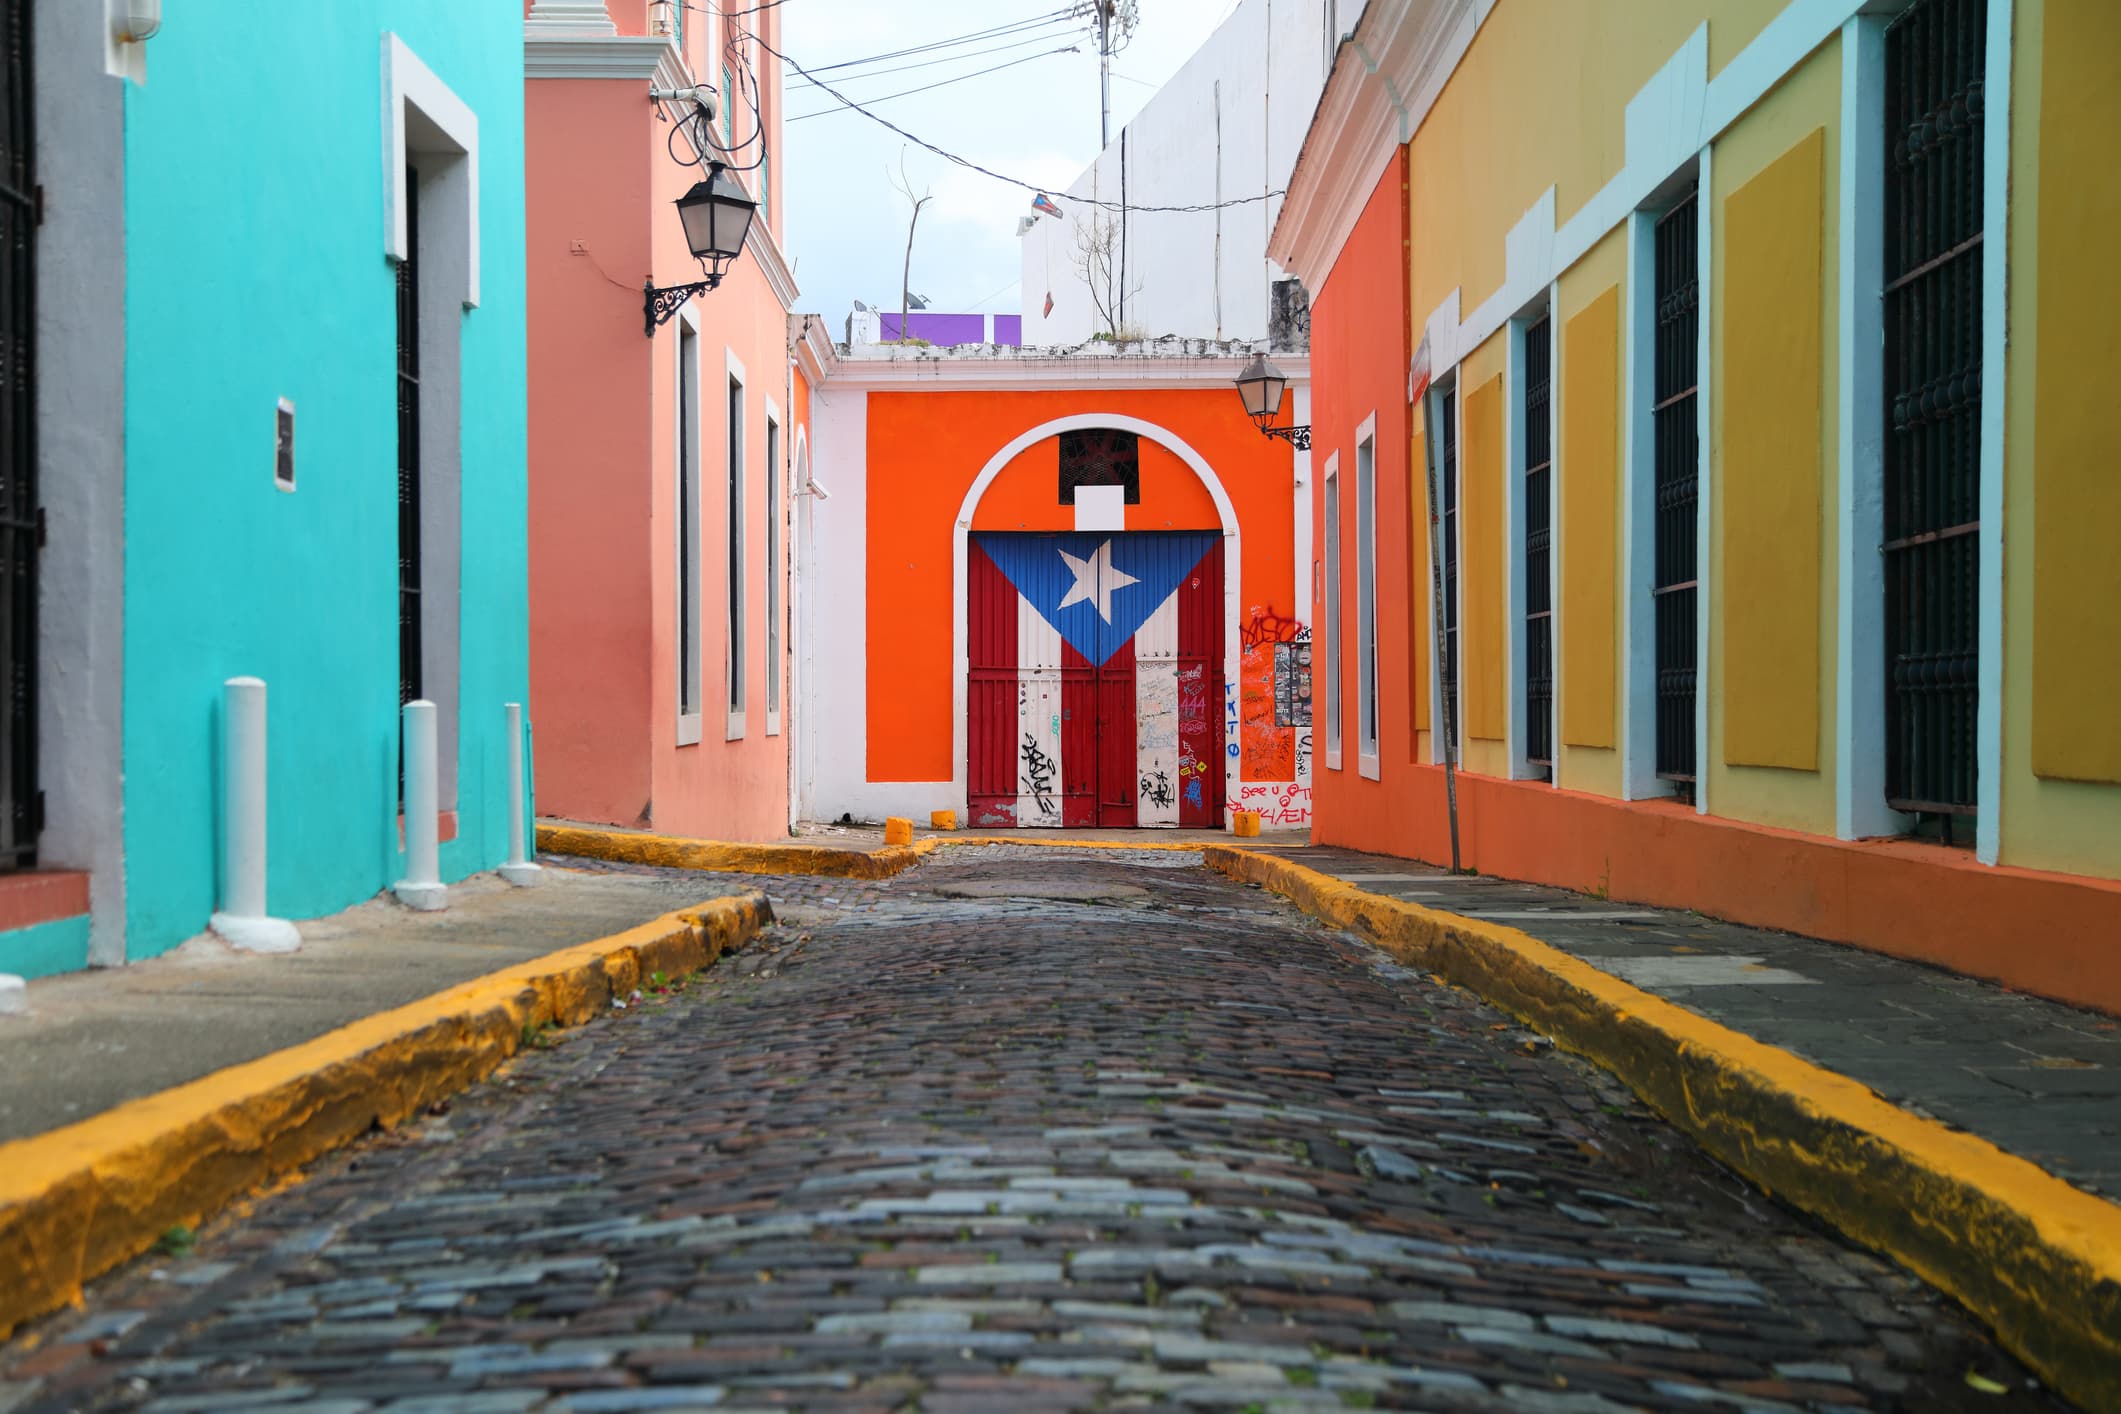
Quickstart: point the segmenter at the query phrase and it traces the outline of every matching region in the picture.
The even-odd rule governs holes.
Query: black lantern
[[[1294,446],[1308,451],[1310,443],[1309,426],[1276,427],[1271,424],[1278,415],[1288,384],[1288,378],[1262,354],[1256,354],[1237,378],[1236,385],[1247,415],[1265,436],[1288,440]]]
[[[649,283],[646,290],[646,325],[648,334],[671,317],[694,294],[716,289],[730,265],[741,253],[758,206],[722,163],[711,163],[706,178],[694,184],[676,203],[688,247],[707,273],[704,280],[674,287],[658,288]]]

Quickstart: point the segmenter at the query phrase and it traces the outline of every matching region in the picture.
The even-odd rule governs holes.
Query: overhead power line
[[[1035,194],[1046,194],[1051,188],[999,173],[922,138],[852,99],[759,36],[755,41],[792,71],[838,101],[842,107],[854,110],[909,142],[956,165]],[[1148,213],[1196,213],[1263,202],[1286,194],[1282,189],[1208,203],[1165,205],[1138,205],[1091,198],[1066,197],[1077,204],[1113,211]],[[838,110],[826,109],[805,117]]]
[[[1057,54],[1079,52],[1074,45],[1020,57],[969,73],[958,75],[914,88],[869,98],[864,101],[874,104],[929,91],[993,73]],[[843,98],[841,105],[821,109],[787,118],[787,124],[844,111],[848,108],[860,108]],[[836,92],[821,84],[816,85],[836,97],[841,97]]]
[[[854,74],[839,76],[842,82],[863,80],[888,74],[933,66],[1027,47],[1036,44],[1049,42],[1059,36],[1057,31],[988,48],[981,49]],[[813,81],[799,78],[797,84],[802,87],[814,86]]]
[[[1073,18],[1069,10],[1062,9],[946,39],[942,39],[862,58],[821,65],[809,73],[834,72],[852,67],[862,67],[950,47],[997,38],[1009,34],[1062,25],[1073,28]]]

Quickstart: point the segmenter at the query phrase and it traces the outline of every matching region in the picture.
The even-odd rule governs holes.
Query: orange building
[[[806,441],[807,388],[790,354],[794,285],[780,246],[782,204],[774,168],[782,121],[776,9],[727,18],[666,0],[533,0],[525,17],[530,433],[531,688],[541,814],[726,838],[777,838],[788,828],[788,475]],[[718,286],[670,309],[644,292],[700,280],[674,203],[719,159],[758,205],[743,251]],[[703,131],[692,94],[705,88],[716,115]]]
[[[841,353],[826,370],[811,413],[815,491],[802,504],[801,696],[808,723],[797,768],[799,805],[812,818],[916,816],[947,808],[982,826],[1175,825],[1221,827],[1235,809],[1259,810],[1266,829],[1308,825],[1311,767],[1307,453],[1262,436],[1245,417],[1233,385],[1249,349],[1173,339],[1100,352],[872,347]],[[1306,364],[1297,356],[1281,358],[1294,383],[1284,422],[1307,413]]]

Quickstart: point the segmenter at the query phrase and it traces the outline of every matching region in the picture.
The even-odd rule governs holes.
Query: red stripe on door
[[[1098,675],[1096,669],[1065,637],[1061,641],[1062,693],[1061,760],[1062,792],[1062,827],[1083,828],[1095,824],[1097,801],[1096,765],[1099,751]]]
[[[1137,729],[1138,711],[1134,639],[1130,639],[1116,649],[1099,671],[1097,689],[1099,758],[1096,825],[1131,829],[1139,824],[1136,802]]]
[[[1219,539],[1177,587],[1180,787],[1179,824],[1185,828],[1220,828],[1223,822],[1226,735],[1223,672],[1223,545]]]
[[[981,828],[1002,828],[1015,826],[1018,776],[1016,729],[1018,694],[1017,631],[1019,593],[977,543],[968,545],[968,743],[967,800],[969,824]]]

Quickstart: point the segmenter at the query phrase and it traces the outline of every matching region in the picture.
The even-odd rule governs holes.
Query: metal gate
[[[1224,750],[1222,549],[1218,533],[1181,532],[1146,534],[978,534],[968,548],[967,808],[976,827],[1218,826],[1224,810]]]
[[[1886,796],[1900,810],[1944,816],[1971,815],[1976,807],[1976,729],[1979,671],[1979,539],[1983,230],[1983,87],[1987,0],[1921,0],[1893,22],[1886,35],[1887,168],[1885,190],[1884,368],[1888,423],[1884,476],[1884,555],[1886,664]]]
[[[35,318],[35,258],[37,190],[33,166],[31,0],[0,0],[0,42],[6,49],[0,64],[0,403],[0,676],[6,698],[0,705],[0,870],[32,866],[44,809],[37,781],[37,698],[38,548],[41,538],[37,485]]]

